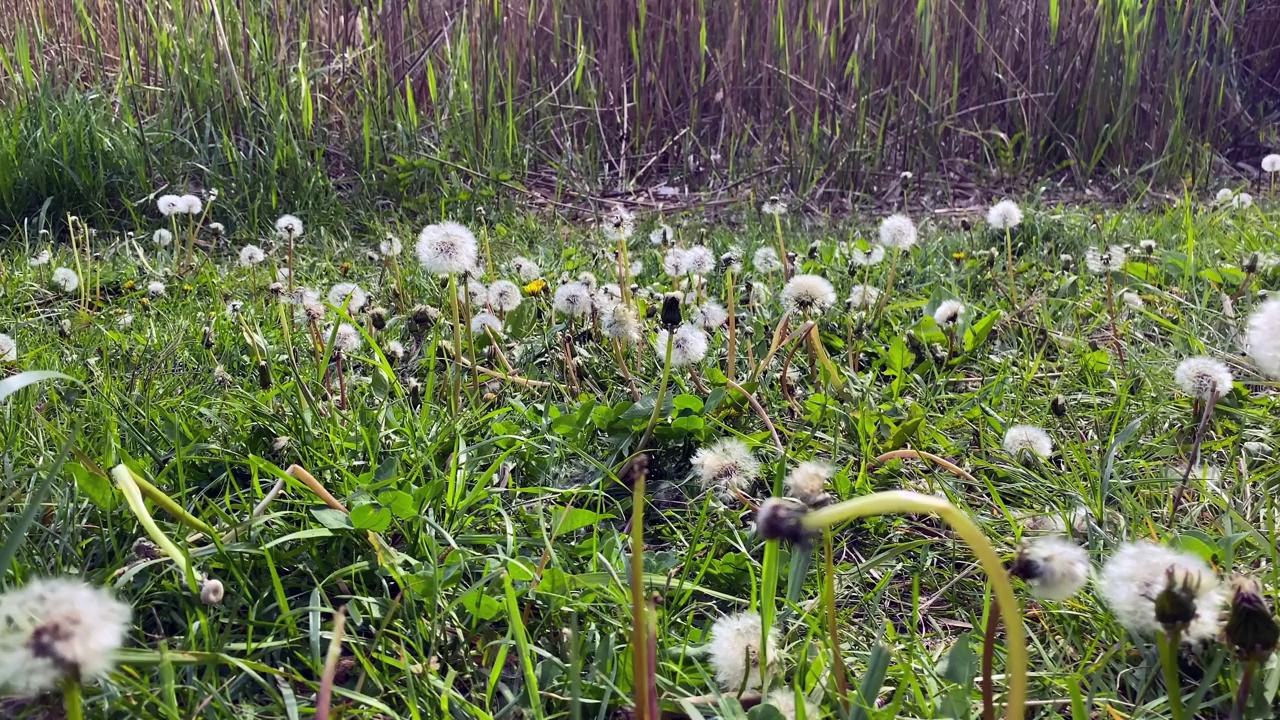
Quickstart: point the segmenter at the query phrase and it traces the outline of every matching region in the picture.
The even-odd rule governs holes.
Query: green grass
[[[285,254],[277,244],[264,267],[238,268],[236,250],[266,233],[268,224],[232,226],[230,243],[199,254],[195,272],[171,278],[172,252],[139,242],[149,273],[122,233],[148,235],[160,224],[142,217],[96,234],[89,302],[48,289],[51,268],[76,265],[68,245],[56,245],[50,266],[29,269],[24,259],[45,246],[34,228],[11,239],[4,264],[0,328],[20,343],[12,373],[53,369],[75,380],[44,380],[0,400],[6,537],[32,501],[40,502],[3,582],[13,588],[40,576],[75,574],[112,589],[135,608],[126,654],[108,682],[85,688],[87,717],[307,717],[313,714],[339,607],[346,610],[332,699],[346,718],[521,717],[609,718],[637,693],[631,658],[631,491],[617,476],[648,424],[663,367],[650,342],[658,319],[645,320],[646,341],[626,359],[644,398],[634,404],[610,348],[577,326],[573,393],[548,295],[528,298],[507,320],[501,355],[536,388],[464,373],[460,411],[450,410],[448,286],[418,269],[411,246],[419,221],[404,216],[342,226],[312,219],[296,251],[296,281],[325,292],[337,280],[358,282],[393,318],[383,331],[357,313],[364,346],[343,361],[347,406],[340,410],[336,367],[315,359],[307,330],[266,289]],[[720,613],[770,606],[786,652],[774,680],[820,699],[824,717],[836,712],[820,550],[807,566],[794,546],[766,550],[743,500],[716,501],[689,476],[692,452],[722,437],[743,437],[766,465],[747,493],[754,503],[776,494],[787,470],[801,460],[824,459],[837,469],[827,489],[840,500],[898,487],[946,495],[1010,558],[1031,515],[1080,519],[1073,533],[1098,565],[1123,539],[1157,538],[1204,555],[1224,573],[1250,572],[1275,589],[1274,462],[1243,451],[1245,441],[1274,448],[1279,419],[1274,392],[1242,354],[1240,330],[1261,289],[1276,289],[1280,277],[1239,271],[1248,253],[1274,247],[1277,219],[1266,202],[1243,212],[1182,203],[1151,214],[1034,206],[1013,236],[1020,310],[1005,299],[1004,236],[935,219],[922,225],[923,244],[902,257],[882,317],[856,317],[840,305],[817,324],[834,367],[823,368],[799,348],[785,398],[779,357],[754,384],[747,359],[764,357],[779,317],[780,274],[740,274],[737,380],[753,392],[779,435],[780,452],[760,417],[724,383],[725,332],[716,333],[697,377],[675,367],[652,444],[643,505],[643,578],[656,593],[656,685],[663,709],[681,713],[681,700],[715,693],[712,671],[695,652]],[[841,648],[850,686],[881,702],[858,718],[978,716],[975,670],[990,597],[972,553],[934,518],[912,515],[866,518],[834,528],[834,589]],[[1153,643],[1123,631],[1091,588],[1065,603],[1037,603],[1021,591],[1031,662],[1029,715],[1040,717],[1170,717]],[[585,270],[613,281],[612,247],[588,228],[555,219],[493,214],[469,224],[491,242],[497,279],[517,252],[538,259],[552,290]],[[149,504],[158,528],[190,555],[193,570],[225,583],[225,602],[206,607],[169,559],[139,560],[131,548],[145,530],[106,475],[121,462],[226,538],[281,479],[284,489],[235,540],[213,545],[159,505]],[[1202,451],[1224,473],[1218,488],[1196,483],[1182,510],[1171,516],[1172,468],[1189,453],[1196,418],[1171,381],[1177,362],[1201,353],[1230,364],[1238,384],[1217,406]],[[802,232],[797,218],[785,218],[781,232],[805,270],[831,279],[842,301],[855,281],[884,286],[889,263],[846,273],[836,245],[876,232],[857,220]],[[1124,362],[1111,338],[1103,280],[1060,262],[1102,244],[1133,244],[1129,264],[1113,281],[1144,301],[1117,320]],[[740,225],[680,217],[679,242],[703,241],[716,253],[777,245],[772,219],[742,207]],[[1226,716],[1238,667],[1215,645],[1183,655],[1184,689],[1200,686],[1203,715]],[[1022,422],[1045,426],[1057,445],[1051,459],[1021,465],[999,449],[1005,428]],[[398,300],[392,273],[365,254],[383,238],[386,222],[407,241],[400,265],[407,297]],[[950,360],[944,334],[925,316],[945,298],[959,298],[969,307]],[[669,288],[644,218],[628,252],[645,263],[642,287]],[[914,461],[872,462],[876,456],[906,446],[949,458],[973,475],[973,482]],[[285,468],[303,466],[353,514],[332,510]],[[406,314],[418,302],[443,309],[442,321],[414,335]],[[8,705],[12,717],[43,717],[61,698]],[[740,716],[730,692],[702,714]],[[403,341],[411,357],[395,366],[384,356],[391,340]],[[758,307],[745,307],[746,280],[771,295]],[[479,362],[498,371],[504,362],[478,340]],[[1003,643],[997,650],[997,700],[1005,689]],[[724,274],[715,272],[708,292],[723,299]],[[1239,291],[1234,317],[1224,314],[1222,297]],[[146,285],[164,279],[165,295],[146,299]],[[227,189],[208,217],[223,221]],[[238,319],[223,312],[232,299],[245,303]],[[1148,258],[1136,250],[1148,238],[1160,247]],[[1058,394],[1067,401],[1065,417],[1049,410]],[[1275,669],[1261,673],[1273,695]]]

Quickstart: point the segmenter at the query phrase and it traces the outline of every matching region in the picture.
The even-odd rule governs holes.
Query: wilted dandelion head
[[[1030,425],[1014,425],[1007,430],[1002,445],[1005,451],[1016,458],[1026,453],[1042,458],[1048,458],[1053,453],[1053,442],[1048,433],[1038,427]]]
[[[384,257],[395,257],[401,254],[403,248],[401,240],[395,235],[391,233],[387,233],[385,239],[380,242],[378,248],[379,254]]]
[[[166,287],[165,283],[158,281],[152,281],[146,286],[146,291],[149,296],[157,297],[165,294]]]
[[[737,692],[740,688],[751,689],[759,687],[761,679],[760,666],[760,644],[764,636],[763,624],[759,615],[753,612],[745,612],[723,616],[714,622],[711,628],[709,641],[704,650],[713,669],[717,682],[723,690]],[[770,628],[765,652],[771,671],[780,660],[779,641],[776,628]]]
[[[229,318],[235,318],[242,312],[244,303],[238,300],[233,300],[226,303],[225,308],[225,315]]]
[[[602,233],[609,240],[615,242],[628,240],[634,232],[634,215],[623,206],[617,205],[604,217],[601,226]]]
[[[486,311],[475,314],[471,319],[471,330],[475,335],[484,336],[487,331],[491,331],[496,335],[503,333],[503,323],[497,316],[490,312]]]
[[[1261,162],[1261,168],[1263,172],[1270,173],[1275,173],[1280,172],[1280,154],[1273,154],[1265,155]]]
[[[602,324],[602,330],[607,337],[617,340],[625,345],[637,343],[640,338],[640,325],[635,311],[629,306],[622,304],[616,304],[608,312],[603,315]]]
[[[511,268],[522,281],[529,282],[538,279],[542,273],[540,268],[537,263],[523,256],[516,256],[511,262]]]
[[[212,234],[218,237],[225,235],[226,230],[225,225],[219,222],[212,222],[207,225],[207,230]]]
[[[73,270],[69,268],[62,267],[54,270],[51,277],[53,285],[66,293],[71,293],[78,289],[80,282],[78,274]]]
[[[1151,255],[1155,253],[1158,248],[1158,245],[1155,240],[1150,239],[1146,239],[1139,242],[1139,248],[1142,253],[1146,255]]]
[[[553,308],[557,312],[570,317],[582,317],[587,315],[592,307],[592,300],[590,290],[582,282],[569,282],[558,287],[555,292],[553,300]]]
[[[1246,351],[1264,375],[1273,379],[1280,379],[1280,298],[1273,298],[1261,303],[1249,317],[1245,337]]]
[[[878,302],[880,295],[880,291],[873,286],[860,284],[852,286],[848,299],[848,303],[850,307],[855,309],[864,308],[871,308]]]
[[[780,294],[780,300],[786,310],[807,315],[820,315],[836,303],[835,291],[831,283],[818,275],[795,275],[786,284]]]
[[[942,328],[951,328],[958,324],[966,310],[965,305],[956,299],[942,301],[933,312],[932,316],[937,325]]]
[[[1122,271],[1127,258],[1127,254],[1124,248],[1118,245],[1112,245],[1104,250],[1093,248],[1086,249],[1084,257],[1085,264],[1089,271],[1098,275]]]
[[[1083,548],[1060,535],[1052,535],[1034,539],[1022,545],[1010,570],[1010,574],[1023,579],[1035,596],[1048,600],[1064,600],[1079,592],[1088,581],[1090,568],[1087,552]]]
[[[882,262],[885,257],[885,250],[883,245],[876,244],[870,246],[867,250],[863,250],[855,245],[850,252],[850,262],[856,266],[873,266]]]
[[[706,333],[699,327],[689,324],[682,324],[673,334],[664,329],[658,332],[655,345],[659,358],[665,358],[669,343],[671,348],[671,364],[675,367],[681,367],[695,364],[702,361],[708,350],[708,339]]]
[[[163,216],[167,217],[178,214],[183,214],[186,212],[184,202],[180,196],[172,194],[166,194],[158,197],[156,201],[158,210]]]
[[[1123,544],[1104,565],[1098,580],[1099,590],[1119,622],[1131,631],[1140,635],[1150,636],[1163,628],[1156,611],[1156,599],[1171,581],[1192,591],[1195,615],[1181,636],[1184,642],[1195,643],[1216,637],[1219,615],[1226,597],[1215,573],[1200,557],[1151,542],[1142,541]]]
[[[417,255],[420,263],[427,272],[443,275],[472,272],[477,264],[477,241],[471,231],[461,224],[449,220],[440,223],[426,226],[420,233],[416,248]]]
[[[0,362],[9,363],[17,362],[17,343],[9,334],[0,333]]]
[[[113,654],[123,645],[131,614],[129,607],[113,598],[107,590],[91,586],[75,579],[35,579],[22,587],[0,594],[0,615],[5,621],[0,629],[0,687],[17,694],[30,695],[52,690],[63,680],[82,682],[105,676],[114,663]]]
[[[275,224],[276,234],[283,239],[288,240],[295,240],[299,238],[303,235],[304,227],[302,221],[296,216],[289,214],[285,214],[278,218]]]
[[[704,490],[714,493],[727,503],[734,495],[747,492],[760,470],[760,463],[751,452],[749,447],[742,441],[731,438],[720,440],[710,446],[701,448],[696,452],[691,461],[692,466]]]
[[[702,276],[710,274],[716,268],[716,259],[709,249],[701,245],[696,245],[684,251],[681,264],[681,274],[690,274]]]
[[[761,207],[761,212],[766,215],[779,216],[786,214],[788,210],[787,203],[778,196],[771,196]]]
[[[834,468],[826,463],[814,461],[807,461],[799,464],[790,472],[785,481],[785,491],[788,496],[797,500],[810,507],[820,507],[829,503],[831,499],[826,490],[827,483],[834,474]]]
[[[894,214],[882,220],[879,227],[879,243],[884,247],[905,250],[909,249],[917,244],[919,239],[916,225],[908,216],[900,214]]]
[[[776,272],[782,269],[782,264],[776,250],[771,247],[761,247],[753,254],[752,265],[757,272],[766,273]]]
[[[244,267],[251,267],[261,263],[265,260],[265,253],[261,248],[252,244],[243,246],[239,253],[239,264]]]
[[[346,312],[350,314],[358,313],[367,303],[367,295],[358,285],[353,283],[344,282],[333,285],[326,296],[330,305],[340,308],[345,308]]]
[[[1199,400],[1209,400],[1223,397],[1231,392],[1233,379],[1230,369],[1222,362],[1206,356],[1196,356],[1182,361],[1175,371],[1174,380],[1183,392]]]
[[[497,280],[488,287],[488,302],[493,309],[502,312],[509,312],[517,308],[522,301],[520,289],[515,283],[505,280]]]
[[[161,228],[154,231],[152,235],[152,239],[155,244],[160,247],[167,247],[173,243],[173,235],[171,231],[165,228]]]
[[[728,312],[717,302],[709,300],[692,308],[690,316],[690,321],[708,331],[713,331],[723,326],[728,321]]]
[[[987,223],[993,228],[999,230],[1010,230],[1020,224],[1023,219],[1023,213],[1016,203],[1007,199],[994,204],[987,213]]]
[[[650,232],[649,237],[651,244],[660,246],[671,244],[675,238],[675,234],[672,228],[664,223],[660,223],[654,230]]]

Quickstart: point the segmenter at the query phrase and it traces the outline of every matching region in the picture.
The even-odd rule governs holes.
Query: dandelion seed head
[[[426,271],[435,274],[444,275],[471,272],[475,269],[477,261],[477,242],[473,233],[463,225],[449,220],[440,223],[426,226],[420,233],[416,248],[416,252],[420,263]]]
[[[61,267],[54,270],[51,277],[53,285],[66,293],[71,293],[78,289],[80,282],[78,274],[70,268]]]
[[[543,274],[537,263],[523,256],[517,256],[511,260],[511,268],[520,279],[525,282],[530,282],[539,278]]]
[[[582,282],[569,282],[558,287],[554,293],[553,302],[553,308],[557,312],[570,317],[582,317],[587,315],[592,307],[592,300],[590,290]]]
[[[156,297],[164,295],[166,290],[166,286],[165,283],[158,281],[152,281],[146,286],[146,291],[149,296]]]
[[[1029,425],[1015,425],[1007,429],[1002,446],[1005,451],[1016,458],[1027,452],[1039,458],[1047,458],[1053,453],[1053,442],[1050,436],[1040,427]]]
[[[1280,172],[1280,154],[1273,154],[1265,155],[1261,162],[1261,168],[1263,172],[1270,173],[1275,173]]]
[[[9,334],[0,333],[0,362],[8,363],[12,363],[17,361],[18,350],[16,341]]]
[[[693,308],[690,321],[708,331],[713,331],[723,326],[728,321],[728,312],[717,302],[709,300]]]
[[[1253,199],[1252,195],[1246,192],[1240,192],[1232,197],[1232,207],[1238,209],[1247,209],[1253,205]]]
[[[885,257],[885,248],[883,245],[875,244],[864,250],[856,246],[850,251],[850,261],[853,265],[863,267],[876,265],[883,261]]]
[[[160,247],[167,247],[171,245],[173,241],[173,235],[170,230],[163,228],[159,228],[153,232],[152,237],[154,244]]]
[[[348,323],[340,323],[337,327],[335,335],[332,327],[323,332],[325,338],[333,336],[333,346],[335,351],[347,355],[358,352],[363,344],[363,339],[358,329]]]
[[[788,211],[788,204],[778,196],[771,196],[761,207],[761,212],[766,215],[777,216],[785,215]]]
[[[778,271],[782,269],[782,264],[776,250],[770,247],[761,247],[753,254],[752,265],[757,272],[766,273],[770,273]]]
[[[242,311],[244,303],[238,300],[234,300],[226,303],[225,308],[225,315],[229,318],[236,318]]]
[[[275,223],[276,234],[283,239],[288,240],[295,240],[299,238],[303,235],[304,227],[302,221],[296,216],[290,214],[286,214],[279,217]]]
[[[367,303],[367,295],[359,285],[353,283],[343,282],[332,286],[327,295],[327,300],[329,304],[339,308],[345,308],[346,312],[350,314],[358,313]]]
[[[252,244],[248,244],[241,248],[239,252],[239,264],[244,267],[251,267],[259,264],[265,260],[265,252],[259,247]]]
[[[497,316],[490,312],[484,311],[476,314],[472,317],[470,325],[472,333],[482,337],[486,335],[486,330],[490,330],[496,335],[500,335],[503,331],[503,323]]]
[[[1259,305],[1249,317],[1245,337],[1246,352],[1252,358],[1262,374],[1273,379],[1280,379],[1280,298],[1272,298]]]
[[[1220,188],[1215,195],[1215,199],[1218,203],[1222,203],[1230,201],[1236,193],[1232,188]]]
[[[180,196],[172,194],[166,194],[158,197],[156,201],[158,210],[163,216],[168,217],[177,214],[182,214],[186,212],[184,202]]]
[[[1221,398],[1231,392],[1233,379],[1230,369],[1222,362],[1206,356],[1196,356],[1184,360],[1178,365],[1174,375],[1175,382],[1183,392],[1197,399],[1207,401],[1211,398]]]
[[[1121,294],[1121,302],[1130,310],[1140,310],[1145,307],[1145,303],[1139,294],[1131,291],[1127,291]]]
[[[1155,240],[1149,239],[1140,241],[1139,248],[1141,252],[1147,255],[1151,255],[1155,253],[1158,248],[1158,245]]]
[[[1118,245],[1112,245],[1104,250],[1099,250],[1093,247],[1086,249],[1084,256],[1085,265],[1092,273],[1101,275],[1122,270],[1127,258],[1127,254],[1124,248]]]
[[[675,238],[675,234],[672,228],[668,225],[664,223],[660,223],[649,235],[649,239],[652,245],[658,246],[665,245],[672,243]]]
[[[942,328],[950,328],[957,325],[966,311],[965,305],[959,301],[954,299],[941,302],[933,312],[932,316],[937,325]]]
[[[701,448],[696,452],[691,461],[694,472],[704,490],[714,493],[724,501],[728,502],[736,494],[745,494],[758,474],[761,466],[747,445],[740,440],[731,438],[720,440],[709,446]]]
[[[1213,639],[1217,635],[1218,615],[1227,598],[1215,573],[1200,557],[1151,542],[1141,541],[1122,545],[1104,565],[1098,580],[1099,591],[1119,622],[1134,633],[1150,637],[1161,629],[1155,610],[1155,599],[1168,584],[1171,571],[1175,581],[1195,589],[1196,616],[1183,633],[1183,641],[1192,644]]]
[[[681,274],[690,274],[702,276],[710,274],[716,268],[716,259],[709,249],[701,245],[696,245],[683,252],[681,267]]]
[[[638,343],[640,336],[640,325],[635,311],[627,305],[621,304],[616,304],[602,317],[602,330],[607,337],[618,340],[625,345]]]
[[[879,289],[869,285],[861,285],[856,285],[851,288],[848,300],[851,308],[870,308],[875,306],[879,299],[880,295]]]
[[[775,708],[784,720],[797,720],[798,716],[795,690],[788,687],[774,689],[765,697],[765,702]],[[820,720],[821,716],[818,705],[805,697],[804,702],[805,709],[804,714],[805,720]]]
[[[493,309],[502,312],[509,312],[517,308],[522,301],[520,289],[515,283],[505,280],[497,280],[488,287],[488,302]]]
[[[388,233],[385,238],[379,243],[378,250],[379,254],[384,257],[395,257],[400,255],[403,249],[402,241],[394,234]]]
[[[606,239],[615,242],[624,241],[630,238],[634,232],[635,226],[635,219],[633,214],[623,206],[619,205],[613,208],[603,219],[601,230]]]
[[[708,350],[708,339],[706,333],[698,326],[686,323],[680,326],[673,334],[664,329],[658,332],[655,345],[659,358],[665,359],[668,343],[671,347],[671,363],[673,367],[682,367],[702,362]]]
[[[1022,223],[1023,213],[1016,203],[1007,199],[994,204],[989,210],[987,216],[987,223],[993,228],[999,230],[1010,230]]]
[[[836,295],[833,286],[825,279],[816,275],[796,275],[787,282],[780,294],[780,301],[788,311],[805,314],[820,315],[836,303]]]
[[[787,495],[811,507],[820,507],[830,502],[830,497],[827,493],[826,487],[828,482],[834,473],[834,468],[825,463],[814,461],[807,461],[799,464],[790,472],[785,481],[785,491]]]
[[[1010,571],[1014,575],[1023,579],[1035,596],[1048,600],[1065,600],[1083,589],[1089,578],[1090,567],[1087,552],[1080,546],[1060,535],[1052,535],[1037,538],[1026,543],[1019,549],[1018,555]]]
[[[685,260],[685,250],[677,247],[672,247],[664,254],[663,263],[663,270],[669,277],[676,278],[681,277],[684,273],[686,265]]]
[[[473,308],[482,308],[486,306],[489,296],[488,287],[483,283],[476,280],[468,280],[465,285],[459,288],[459,299],[466,303]]]
[[[761,679],[760,666],[760,646],[764,633],[760,616],[752,611],[723,616],[714,622],[711,628],[709,641],[704,650],[718,683],[723,690],[737,692],[740,688],[751,689],[759,687]],[[778,664],[780,657],[779,639],[776,628],[770,628],[765,653],[771,670]]]
[[[901,214],[895,214],[883,219],[880,223],[878,236],[880,245],[889,248],[895,248],[901,250],[906,250],[916,245],[919,240],[917,227],[909,217]]]

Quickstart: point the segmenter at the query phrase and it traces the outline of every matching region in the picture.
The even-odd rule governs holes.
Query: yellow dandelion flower
[[[124,288],[127,292],[132,290],[137,286],[133,280],[129,280],[124,283]]]
[[[528,295],[532,296],[542,294],[547,289],[547,282],[542,279],[537,279],[530,282],[523,287],[523,291]]]

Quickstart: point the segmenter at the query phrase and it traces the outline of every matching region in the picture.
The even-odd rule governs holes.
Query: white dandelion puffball
[[[94,587],[75,579],[34,579],[25,586],[0,594],[0,616],[7,620],[0,630],[0,687],[15,694],[32,695],[52,690],[63,680],[86,681],[105,676],[113,666],[113,655],[123,645],[131,615],[130,607],[114,599],[106,589]]]
[[[158,211],[164,216],[167,217],[177,214],[181,214],[186,212],[184,202],[180,196],[172,194],[167,194],[159,197],[156,202]]]
[[[725,325],[728,319],[728,312],[719,303],[712,301],[707,301],[695,307],[694,306],[690,321],[708,331],[713,331]]]
[[[37,267],[45,265],[49,263],[51,259],[51,252],[48,248],[42,250],[37,254],[28,260],[28,267]]]
[[[634,279],[642,275],[645,268],[643,260],[637,259],[632,261],[629,268],[628,267],[630,277]]]
[[[784,687],[773,690],[765,697],[765,702],[776,709],[784,720],[796,720],[799,716],[797,711],[796,694],[793,689]],[[804,698],[804,720],[820,720],[821,716],[819,706],[811,700]]]
[[[226,230],[225,225],[219,222],[212,222],[207,225],[209,232],[217,236],[221,236],[225,234]]]
[[[1088,555],[1085,549],[1060,535],[1051,535],[1034,539],[1022,547],[1014,564],[1015,574],[1022,578],[1036,597],[1048,600],[1065,600],[1080,591],[1088,582],[1090,570]]]
[[[1014,425],[1007,430],[1002,445],[1006,452],[1015,457],[1028,453],[1040,458],[1047,458],[1053,453],[1053,442],[1049,435],[1041,428],[1030,425]]]
[[[265,252],[259,247],[252,244],[248,244],[241,248],[239,255],[239,264],[243,267],[250,267],[258,265],[265,260]]]
[[[182,206],[182,211],[191,215],[199,215],[203,210],[204,206],[202,201],[198,196],[191,194],[184,194],[180,199]]]
[[[1118,245],[1113,245],[1104,250],[1099,250],[1093,247],[1086,249],[1084,257],[1085,264],[1089,271],[1095,274],[1106,274],[1122,270],[1127,258],[1127,254],[1123,247]]]
[[[685,260],[685,249],[673,247],[664,254],[663,263],[664,272],[670,277],[677,278],[684,274],[686,265]]]
[[[517,256],[511,262],[511,268],[522,281],[529,282],[538,279],[543,274],[537,263],[523,256]]]
[[[1162,628],[1156,618],[1154,600],[1171,580],[1180,585],[1184,583],[1195,591],[1196,616],[1183,634],[1183,641],[1190,644],[1214,638],[1217,633],[1219,615],[1226,597],[1215,573],[1200,557],[1151,542],[1142,541],[1123,544],[1105,564],[1098,579],[1099,590],[1119,622],[1135,634],[1151,637]]]
[[[1145,303],[1139,294],[1131,291],[1127,291],[1121,294],[1121,300],[1129,310],[1141,310],[1145,305]]]
[[[851,251],[850,256],[850,260],[853,265],[860,266],[873,266],[878,264],[884,260],[885,256],[885,249],[883,245],[875,244],[865,251],[855,246]]]
[[[999,230],[1010,230],[1018,226],[1023,221],[1023,213],[1017,204],[1010,200],[1005,199],[997,203],[990,208],[987,214],[987,223],[993,228]]]
[[[149,296],[156,297],[164,295],[166,288],[165,283],[158,281],[152,281],[147,286],[146,291]]]
[[[713,492],[723,499],[727,499],[738,493],[745,493],[758,474],[761,466],[747,445],[739,439],[730,438],[720,440],[710,446],[701,448],[696,452],[691,460],[692,468],[704,490]]]
[[[775,249],[771,247],[762,247],[755,252],[753,256],[752,263],[753,268],[758,272],[765,273],[770,273],[778,271],[782,269],[782,264]]]
[[[675,239],[675,234],[672,228],[664,223],[660,223],[654,230],[650,232],[649,237],[651,244],[656,245],[665,245],[670,243]]]
[[[488,288],[485,284],[475,280],[469,280],[464,287],[459,288],[459,299],[467,303],[474,308],[482,308],[486,306],[489,297]]]
[[[275,224],[276,234],[283,239],[290,240],[295,240],[301,237],[303,233],[303,222],[297,217],[290,214],[285,214],[278,218]]]
[[[66,293],[71,293],[78,289],[80,284],[80,280],[76,272],[69,268],[61,267],[54,270],[51,277],[53,285]]]
[[[1155,240],[1148,239],[1140,241],[1139,246],[1140,250],[1145,254],[1150,255],[1155,253],[1158,248],[1158,245]]]
[[[761,212],[766,215],[779,216],[786,214],[788,210],[787,203],[777,196],[771,196],[761,207]]]
[[[716,267],[716,259],[709,249],[699,244],[688,249],[683,253],[682,260],[681,274],[706,275],[710,274]]]
[[[872,308],[878,301],[880,296],[880,292],[877,288],[867,285],[856,285],[851,288],[848,300],[850,307],[855,308]]]
[[[286,267],[278,267],[275,272],[275,278],[277,283],[285,283],[292,277],[292,273],[290,269]]]
[[[589,290],[595,290],[599,284],[598,279],[594,273],[588,271],[584,271],[578,275],[577,280],[587,286]]]
[[[621,290],[620,286],[614,283],[608,283],[596,289],[592,294],[593,307],[597,313],[606,314],[617,304],[622,300]]]
[[[1182,361],[1175,371],[1174,380],[1183,392],[1197,399],[1206,401],[1223,397],[1232,391],[1233,377],[1229,368],[1222,362],[1206,356],[1197,356]]]
[[[951,328],[958,324],[966,310],[965,305],[959,301],[955,300],[947,300],[940,303],[931,315],[938,326],[942,328]]]
[[[592,300],[590,291],[585,284],[578,282],[569,282],[558,287],[554,293],[553,302],[553,308],[558,312],[569,317],[582,317],[587,315],[592,308]]]
[[[1273,379],[1280,379],[1280,298],[1273,298],[1264,302],[1250,315],[1245,336],[1246,351],[1256,364],[1263,375]]]
[[[341,323],[336,327],[336,332],[331,328],[325,332],[325,337],[333,336],[334,351],[344,354],[351,354],[359,351],[363,344],[363,338],[355,327],[347,323]]]
[[[379,243],[378,250],[380,255],[384,257],[395,257],[401,254],[403,247],[401,240],[393,234],[388,233],[385,239]]]
[[[1275,173],[1280,172],[1280,154],[1276,154],[1269,154],[1262,159],[1261,166],[1262,171],[1268,173]]]
[[[1234,190],[1227,188],[1222,188],[1215,194],[1215,200],[1219,203],[1224,203],[1230,201],[1235,194]]]
[[[1253,202],[1252,195],[1246,192],[1239,192],[1232,199],[1232,204],[1233,208],[1242,209],[1246,209],[1252,206]]]
[[[703,360],[708,350],[708,339],[706,334],[701,328],[687,323],[680,326],[675,332],[673,337],[667,330],[660,330],[657,335],[655,346],[660,361],[665,361],[666,354],[669,343],[671,350],[671,363],[673,367],[681,367],[695,364]]]
[[[918,231],[914,222],[907,216],[900,214],[894,214],[882,220],[879,227],[879,243],[884,247],[905,250],[909,249],[918,243]]]
[[[787,282],[780,294],[780,301],[787,310],[804,314],[820,315],[836,303],[836,292],[830,282],[817,275],[796,275]]]
[[[475,268],[477,261],[477,241],[471,231],[461,224],[449,220],[436,224],[427,226],[420,233],[416,248],[417,255],[420,263],[427,272],[443,275],[470,272]]]
[[[495,334],[501,334],[503,330],[503,323],[497,316],[490,312],[485,311],[478,313],[472,317],[470,325],[472,332],[477,335],[482,336],[486,335],[486,330],[490,330]]]
[[[242,312],[244,303],[242,301],[234,300],[226,303],[225,310],[225,315],[229,318],[234,318]]]
[[[601,227],[602,232],[606,239],[616,242],[629,239],[634,232],[634,215],[624,207],[619,205],[614,207],[610,213],[604,217]]]
[[[717,683],[726,691],[736,692],[739,688],[754,689],[760,686],[760,644],[764,633],[760,616],[752,611],[719,617],[711,627],[709,641],[703,650],[712,666]],[[771,627],[767,640],[766,655],[771,670],[779,664],[780,656],[779,640],[776,628]]]
[[[367,303],[367,295],[357,284],[344,282],[333,285],[329,291],[326,299],[330,305],[340,308],[344,308],[348,314],[358,313]]]
[[[16,362],[17,358],[17,344],[15,340],[7,334],[0,333],[0,362],[11,363]]]
[[[152,239],[155,245],[162,247],[167,247],[173,243],[173,234],[169,229],[159,228],[152,235]]]
[[[640,325],[635,311],[627,305],[617,304],[609,312],[605,314],[602,320],[602,330],[607,337],[617,340],[625,345],[637,343],[640,338]]]
[[[515,283],[505,280],[497,280],[488,287],[488,303],[494,309],[501,312],[509,312],[517,308],[523,302],[519,287]]]
[[[827,483],[834,474],[834,470],[829,464],[813,461],[805,461],[796,466],[787,477],[785,481],[785,489],[786,495],[812,507],[824,505],[830,500],[826,490]]]

